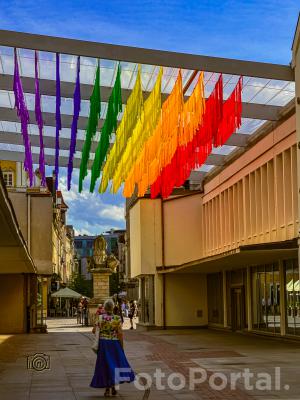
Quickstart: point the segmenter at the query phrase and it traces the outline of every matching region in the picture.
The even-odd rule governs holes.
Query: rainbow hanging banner
[[[82,190],[83,179],[87,176],[88,170],[88,164],[90,153],[91,146],[93,137],[95,136],[101,111],[100,83],[100,65],[98,59],[98,64],[96,72],[95,80],[92,94],[90,98],[90,110],[86,132],[86,136],[84,144],[82,151],[82,155],[80,167],[79,180],[79,192],[83,191]]]
[[[179,131],[181,126],[180,119],[183,107],[182,76],[181,71],[179,71],[178,77],[171,93],[167,99],[163,104],[160,118],[152,136],[146,142],[137,160],[133,166],[126,180],[123,193],[125,197],[129,197],[133,192],[136,183],[138,185],[138,190],[139,196],[143,196],[147,189],[156,179],[163,167],[171,161],[171,159],[177,148]]]
[[[55,186],[56,190],[58,189],[58,185],[59,165],[59,134],[62,126],[61,125],[61,115],[60,111],[61,101],[60,80],[60,56],[57,52],[56,57],[56,114],[55,112],[56,118],[56,137],[55,144],[56,142],[55,151]]]
[[[117,69],[117,73],[113,89],[108,102],[107,113],[105,121],[103,126],[101,130],[101,134],[99,142],[97,147],[93,164],[91,172],[91,177],[90,190],[91,194],[94,190],[96,182],[100,175],[101,168],[109,148],[110,143],[110,139],[113,131],[116,131],[117,127],[117,119],[118,115],[122,110],[121,78],[121,68],[119,62]]]
[[[225,102],[224,102],[222,114],[222,118],[219,125],[217,134],[214,141],[214,147],[223,146],[230,136],[239,128],[241,124],[242,104],[242,93],[243,79],[244,78],[240,77],[237,83],[235,88],[231,94]]]
[[[224,144],[230,135],[240,126],[241,122],[242,103],[241,102],[242,78],[240,78],[237,85],[229,98],[223,104],[223,85],[222,74],[219,78],[213,91],[206,102],[205,110],[203,121],[192,140],[185,146],[179,146],[171,162],[162,172],[155,182],[151,187],[151,198],[156,198],[160,192],[163,198],[169,197],[172,193],[173,189],[182,185],[189,177],[192,170],[200,167],[205,161],[217,140],[220,145]]]
[[[203,121],[205,109],[204,84],[204,74],[200,73],[197,83],[191,95],[184,105],[181,120],[181,127],[179,134],[178,146],[170,162],[161,170],[160,174],[151,186],[151,197],[154,198],[160,193],[162,193],[163,197],[167,197],[165,193],[171,193],[175,183],[182,180],[185,181],[186,170],[185,165],[186,160],[183,158],[189,156],[189,143],[191,143]]]
[[[154,198],[161,194],[163,198],[167,198],[172,192],[174,187],[181,186],[189,176],[192,170],[203,164],[207,157],[212,151],[214,137],[216,136],[219,124],[222,117],[223,93],[223,85],[222,74],[220,76],[213,91],[205,103],[205,110],[202,121],[191,141],[186,144],[186,145],[178,147],[170,164],[166,166],[156,180],[151,186],[151,197]]]
[[[14,68],[13,89],[15,97],[15,107],[17,111],[17,114],[20,119],[21,125],[21,129],[25,151],[24,168],[28,175],[29,179],[30,186],[33,186],[34,181],[33,166],[31,149],[31,145],[28,131],[29,117],[28,108],[27,110],[24,94],[21,80],[20,76],[19,69],[17,54],[17,50],[15,47],[14,52]]]
[[[73,160],[76,149],[77,132],[78,122],[80,110],[81,103],[80,84],[80,58],[78,55],[77,62],[77,68],[75,88],[73,98],[73,116],[71,128],[71,135],[70,150],[69,157],[68,168],[67,185],[69,191],[71,187],[71,182],[73,167]]]
[[[202,71],[199,76],[195,87],[190,97],[184,104],[181,119],[181,128],[179,132],[178,146],[171,160],[161,171],[161,172],[155,181],[151,186],[151,195],[153,199],[160,193],[164,194],[167,193],[172,192],[175,182],[182,181],[182,179],[184,184],[186,174],[185,159],[189,157],[190,144],[203,122],[206,106],[204,91],[204,75]]]
[[[39,164],[39,170],[41,177],[41,185],[44,186],[46,185],[45,166],[44,148],[43,137],[43,121],[41,107],[41,100],[39,83],[38,62],[38,53],[39,52],[35,51],[35,112],[36,120],[39,130],[39,141],[40,145]]]
[[[99,189],[99,193],[104,193],[106,190],[110,179],[112,179],[114,172],[121,158],[125,148],[125,146],[131,136],[136,125],[141,115],[144,106],[141,79],[141,67],[139,65],[135,84],[127,102],[123,117],[117,129],[115,142],[110,151],[103,169],[101,183]]]
[[[144,144],[150,136],[152,136],[154,130],[160,117],[161,111],[161,88],[162,74],[163,72],[162,67],[160,67],[156,82],[152,91],[145,102],[140,119],[138,121],[135,127],[132,135],[129,139],[112,179],[112,192],[116,193],[121,185],[125,180],[128,175],[131,168],[134,164]]]

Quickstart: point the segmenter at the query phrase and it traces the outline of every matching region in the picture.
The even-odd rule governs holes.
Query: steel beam
[[[1,150],[0,151],[0,160],[6,160],[24,162],[24,152]],[[53,166],[55,165],[55,156],[51,155],[45,155],[45,161],[46,165]],[[68,157],[64,157],[60,156],[59,159],[59,163],[60,167],[67,167],[68,165]],[[33,153],[32,154],[33,163],[35,164],[39,164],[39,154]],[[78,158],[74,158],[73,163],[73,167],[75,168],[79,168],[80,166],[80,159]],[[90,169],[90,164],[89,167]]]
[[[16,145],[23,145],[23,139],[21,133],[14,133],[10,132],[0,131],[0,143]],[[55,149],[55,137],[47,135],[44,132],[43,136],[44,148]],[[60,137],[60,150],[70,150],[70,138]],[[39,136],[37,135],[30,135],[30,141],[32,146],[36,147],[40,147]],[[77,139],[76,144],[76,151],[82,151],[84,140],[80,139]],[[99,142],[93,139],[91,149],[91,153],[95,152],[98,143]]]
[[[206,165],[209,165],[222,166],[224,165],[226,156],[224,155],[214,154],[210,154],[207,158],[205,162]]]
[[[21,48],[38,50],[56,53],[60,53],[129,62],[170,67],[174,67],[195,70],[202,70],[212,72],[222,72],[228,74],[265,78],[290,81],[294,81],[294,73],[292,69],[289,65],[284,65],[222,58],[173,52],[132,47],[108,44],[41,35],[4,30],[0,30],[0,45]]]
[[[278,120],[278,115],[282,107],[279,106],[265,105],[254,103],[243,103],[243,108],[242,113],[244,118],[249,118],[269,120]],[[40,79],[40,86],[41,94],[51,96],[55,96],[55,81]],[[9,75],[0,75],[0,90],[8,90],[12,91],[13,85],[13,77]],[[61,82],[61,96],[67,98],[73,98],[74,83],[66,82]],[[35,93],[34,82],[34,78],[22,77],[22,85],[25,93]],[[93,85],[81,84],[81,96],[82,100],[89,100],[93,89]],[[112,87],[101,86],[101,99],[103,102],[107,102],[111,93]],[[125,105],[132,90],[122,89],[122,100]],[[162,101],[166,100],[169,94],[162,94]],[[146,99],[150,92],[144,92],[144,98]],[[187,100],[188,96],[184,99]]]
[[[0,143],[5,144],[19,145],[23,145],[23,139],[21,133],[14,133],[10,132],[0,131]],[[246,147],[250,135],[234,133],[227,141],[226,145],[241,147]],[[55,137],[47,135],[46,136],[45,131],[43,135],[44,147],[46,148],[55,149]],[[70,150],[70,138],[60,137],[60,150]],[[31,146],[40,147],[39,139],[39,135],[30,135]],[[84,140],[80,139],[77,139],[76,144],[76,151],[82,151]],[[91,153],[95,152],[98,141],[92,141]]]
[[[279,120],[281,107],[275,106],[270,106],[257,104],[247,103],[243,103],[242,118],[249,118],[266,120],[275,121]],[[0,107],[0,119],[3,121],[16,122],[20,122],[15,109],[4,107]],[[43,117],[44,125],[49,126],[56,127],[55,113],[43,112]],[[72,123],[72,115],[61,114],[62,128],[70,128]],[[78,121],[78,129],[85,130],[88,122],[88,118],[81,116]],[[36,123],[35,114],[33,111],[29,111],[30,121],[34,124]],[[100,118],[98,128],[99,129],[103,126],[104,120]]]
[[[233,133],[226,142],[225,145],[241,147],[246,147],[249,139],[250,134],[247,134]]]

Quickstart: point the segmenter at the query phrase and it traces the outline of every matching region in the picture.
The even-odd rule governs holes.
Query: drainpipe
[[[27,243],[29,252],[31,255],[31,198],[30,194],[27,194]]]
[[[165,268],[165,245],[164,224],[164,202],[162,198],[161,199],[161,230],[162,240],[161,238],[162,244],[162,265],[164,271]],[[166,279],[165,274],[163,271],[162,278],[163,280],[162,284],[163,286],[162,291],[163,289],[162,296],[162,304],[163,310],[162,308],[163,314],[163,328],[165,331],[166,327]]]

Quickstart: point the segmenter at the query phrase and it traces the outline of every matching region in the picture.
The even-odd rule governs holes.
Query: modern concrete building
[[[213,327],[288,337],[300,336],[299,234],[300,139],[300,25],[298,25],[293,46],[293,65],[296,81],[296,99],[282,109],[278,121],[263,123],[251,136],[246,146],[225,159],[224,164],[214,168],[206,175],[197,191],[179,190],[168,200],[144,198],[134,198],[128,207],[130,240],[131,276],[139,279],[140,297],[142,308],[140,325],[162,328],[175,327]]]
[[[299,252],[300,166],[300,76],[299,23],[293,45],[292,64],[282,65],[135,48],[80,41],[13,32],[0,31],[0,44],[6,47],[0,56],[11,61],[9,65],[13,65],[13,48],[35,49],[52,53],[51,65],[54,66],[56,53],[98,58],[112,62],[110,72],[102,62],[101,72],[106,79],[102,80],[101,101],[108,102],[112,85],[111,73],[119,61],[131,62],[132,70],[126,72],[126,85],[122,83],[122,97],[125,103],[130,94],[139,62],[147,67],[142,70],[143,92],[145,99],[151,90],[160,66],[166,67],[163,72],[162,101],[168,98],[180,69],[182,70],[184,101],[188,99],[199,71],[204,71],[205,94],[209,96],[219,74],[223,74],[224,100],[231,93],[240,77],[243,76],[242,107],[242,124],[240,129],[231,135],[223,146],[214,148],[201,167],[191,173],[188,181],[181,188],[176,188],[169,199],[132,198],[128,201],[126,214],[127,224],[126,245],[129,250],[127,254],[126,271],[131,278],[139,280],[141,309],[140,322],[145,325],[158,327],[207,326],[285,336],[299,334]],[[9,130],[19,120],[10,100],[9,93],[12,89],[11,70],[7,66],[0,81],[0,89],[4,91],[1,112],[3,131],[0,137],[1,143],[11,146],[0,150],[0,159],[23,161],[22,138],[16,127],[13,133]],[[42,92],[43,96],[54,96],[55,83],[47,74],[49,65],[40,60],[40,66],[45,72]],[[46,163],[53,166],[55,143],[51,130],[45,130]],[[30,71],[24,70],[22,80],[26,93],[34,93],[34,81]],[[74,88],[74,82],[64,81],[62,87],[62,97],[72,99]],[[49,105],[49,112],[42,113],[46,126],[55,127],[55,110]],[[90,81],[86,80],[82,85],[81,99],[88,100],[92,91]],[[83,142],[80,138],[74,158],[74,168],[80,167]],[[71,128],[72,116],[65,112],[62,116],[62,127]],[[60,139],[60,149],[70,149],[70,136]],[[78,120],[78,129],[86,129],[87,116],[81,115]],[[92,255],[92,237],[85,237],[86,248]],[[61,167],[68,165],[68,157],[62,153],[59,160]],[[64,75],[72,72],[72,63],[64,63]],[[91,146],[91,162],[97,143],[95,138]],[[31,135],[32,143],[38,146],[38,135]],[[34,163],[38,158],[38,152],[33,152]],[[5,179],[11,183],[12,177],[7,175]],[[32,108],[28,113],[34,118]]]

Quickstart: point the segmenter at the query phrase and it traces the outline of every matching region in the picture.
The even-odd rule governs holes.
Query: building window
[[[87,241],[87,248],[92,249],[93,247],[93,241],[89,241],[91,240]]]
[[[285,277],[286,299],[286,333],[293,335],[300,335],[300,288],[298,259],[291,260],[285,261]]]
[[[75,246],[77,249],[81,249],[83,246],[82,245],[82,241],[80,241],[76,240],[75,242]]]
[[[269,265],[259,266],[252,268],[252,300],[253,322],[253,328],[258,330],[267,331],[275,333],[280,333],[280,325],[281,321],[280,308],[280,298],[281,292],[279,274],[279,268],[278,264],[273,264]]]
[[[13,187],[14,185],[14,173],[12,172],[3,172],[3,176],[5,184],[8,187]]]

